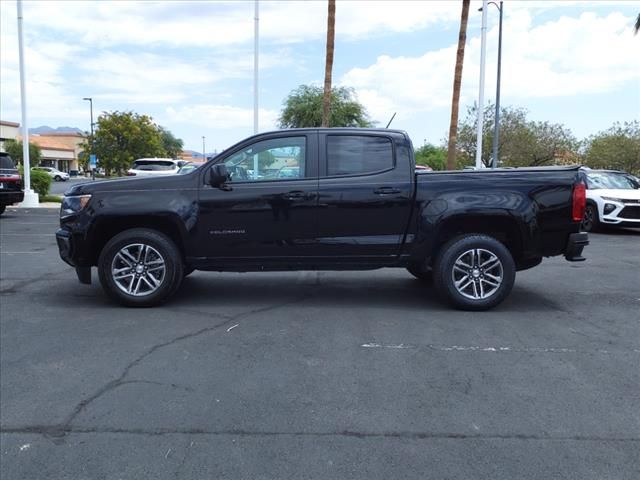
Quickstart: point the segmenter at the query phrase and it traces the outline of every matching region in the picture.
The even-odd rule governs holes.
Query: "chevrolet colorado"
[[[389,267],[403,267],[420,279],[431,283],[440,296],[455,307],[470,310],[484,310],[499,304],[511,291],[517,271],[537,266],[544,257],[563,255],[570,261],[580,261],[589,238],[579,230],[586,205],[584,175],[577,167],[560,167],[431,172],[416,172],[412,143],[405,132],[385,129],[315,129],[284,130],[260,134],[239,142],[190,174],[151,178],[135,178],[79,184],[68,190],[61,206],[60,228],[56,234],[61,258],[75,268],[80,282],[91,283],[91,268],[96,266],[104,291],[117,302],[129,306],[153,306],[165,301],[179,288],[184,277],[192,271],[362,270]]]

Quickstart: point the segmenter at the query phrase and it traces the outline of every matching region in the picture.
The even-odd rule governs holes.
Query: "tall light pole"
[[[493,2],[489,2],[497,7],[499,11],[499,30],[498,49],[497,72],[496,99],[496,103],[494,125],[493,148],[492,168],[496,168],[498,163],[499,143],[499,132],[500,110],[500,98],[501,76],[501,58],[502,36],[503,10],[503,1],[500,1],[500,5],[492,1]]]
[[[95,170],[91,162],[91,157],[94,153],[94,127],[93,114],[92,97],[84,97],[82,100],[89,101],[90,105],[90,132],[91,136],[90,149],[90,159],[89,164],[92,174],[92,179],[96,180],[95,179]]]
[[[481,40],[480,78],[479,85],[478,115],[477,122],[477,146],[475,166],[478,169],[482,168],[482,144],[484,100],[485,67],[486,59],[486,46],[487,4],[487,0],[483,0],[482,13]]]
[[[253,126],[254,134],[258,134],[258,104],[259,96],[258,92],[259,48],[259,4],[258,0],[255,0],[254,13],[254,87],[254,113]]]
[[[206,162],[205,145],[205,136],[202,136],[202,140],[203,156],[203,161]]]
[[[27,117],[26,94],[26,88],[23,41],[23,31],[22,24],[23,20],[22,7],[22,0],[17,0],[17,14],[19,49],[19,62],[20,76],[21,98],[22,130],[23,152],[24,199],[20,206],[28,208],[37,207],[39,203],[38,195],[31,189],[29,146],[29,138]]]

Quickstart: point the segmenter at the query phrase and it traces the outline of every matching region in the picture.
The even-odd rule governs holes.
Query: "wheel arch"
[[[162,233],[168,237],[173,241],[180,252],[184,263],[185,258],[186,236],[178,221],[170,216],[151,216],[135,215],[133,216],[116,216],[103,218],[94,225],[89,236],[91,248],[90,256],[92,265],[97,265],[100,254],[108,241],[116,235],[127,230],[137,228],[145,228]]]

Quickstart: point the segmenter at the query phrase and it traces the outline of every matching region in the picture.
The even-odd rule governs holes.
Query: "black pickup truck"
[[[582,250],[588,243],[587,234],[578,232],[585,208],[585,181],[578,167],[564,167],[416,173],[411,141],[405,132],[385,129],[292,129],[259,134],[234,145],[198,169],[184,175],[137,178],[81,184],[70,189],[64,197],[57,240],[62,259],[75,268],[80,282],[91,283],[91,267],[97,266],[102,287],[115,300],[127,306],[153,306],[166,300],[180,287],[183,277],[195,270],[221,271],[354,270],[401,267],[425,282],[430,282],[443,299],[460,309],[485,310],[499,304],[511,291],[517,271],[538,265],[543,257],[563,255],[570,261],[583,261]]]

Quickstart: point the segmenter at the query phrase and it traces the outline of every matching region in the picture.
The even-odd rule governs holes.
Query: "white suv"
[[[31,170],[34,171],[41,171],[46,173],[52,178],[56,181],[67,181],[70,177],[68,173],[60,171],[55,168],[51,167],[32,167]]]
[[[624,172],[609,170],[597,170],[585,169],[587,180],[586,190],[587,202],[582,228],[585,231],[594,231],[603,226],[634,227],[640,227],[640,184],[635,177]]]
[[[157,176],[177,174],[181,166],[188,162],[167,158],[142,158],[134,161],[132,167],[128,170],[127,175],[132,176]]]

